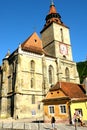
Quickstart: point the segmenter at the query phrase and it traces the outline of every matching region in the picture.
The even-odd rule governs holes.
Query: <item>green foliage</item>
[[[80,79],[80,83],[83,83],[84,78],[87,77],[87,61],[83,61],[85,62],[78,62],[77,65],[77,70],[79,74]]]

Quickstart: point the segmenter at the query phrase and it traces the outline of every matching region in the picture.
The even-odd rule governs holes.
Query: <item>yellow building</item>
[[[66,122],[71,123],[73,118],[73,116],[76,110],[77,111],[79,112],[77,113],[81,113],[83,120],[83,121],[87,121],[87,96],[85,94],[85,90],[83,85],[73,83],[63,82],[59,82],[51,88],[50,89],[46,96],[43,100],[44,106],[44,121],[46,122],[50,122],[52,116],[54,116],[56,118],[56,122]]]
[[[82,120],[87,122],[87,98],[77,98],[79,99],[74,100],[76,99],[72,100],[71,101],[70,108],[71,112],[71,116],[73,119],[73,115],[75,112],[75,110],[77,110],[82,113]]]

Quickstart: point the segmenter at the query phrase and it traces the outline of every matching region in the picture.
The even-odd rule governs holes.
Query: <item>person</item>
[[[55,127],[55,117],[53,115],[51,119],[52,128],[54,129]]]
[[[81,126],[83,126],[82,115],[80,111],[78,118],[78,122],[79,122]]]
[[[72,123],[73,124],[74,124],[76,128],[76,124],[79,123],[81,127],[82,126],[86,124],[84,123],[83,123],[82,119],[82,115],[80,111],[79,113],[75,112],[73,116]]]
[[[76,127],[77,117],[76,113],[74,113],[72,121],[72,125],[73,123]]]

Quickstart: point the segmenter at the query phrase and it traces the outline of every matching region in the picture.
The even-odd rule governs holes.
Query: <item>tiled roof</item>
[[[36,33],[35,31],[26,41],[21,44],[22,50],[33,52],[41,54],[43,53],[42,44],[42,42]]]
[[[49,90],[51,91],[55,91],[59,89],[61,89],[65,94],[71,98],[87,98],[87,97],[85,93],[85,91],[83,85],[79,84],[72,83],[66,82],[56,82],[58,83]]]
[[[44,54],[49,57],[54,58],[56,57],[50,55],[49,53],[45,52],[45,50],[43,48],[41,39],[39,37],[35,31],[31,36],[27,38],[28,39],[24,41],[21,45],[21,49],[25,51],[32,52],[38,54],[42,54],[40,55]]]

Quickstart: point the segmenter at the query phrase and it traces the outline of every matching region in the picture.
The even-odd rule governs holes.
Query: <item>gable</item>
[[[38,35],[37,35],[35,31],[25,42],[21,44],[22,50],[27,51],[33,52],[41,54],[43,53],[42,46],[42,42]]]
[[[56,91],[51,91],[50,93],[50,90],[47,94],[45,99],[52,99],[65,98],[68,96],[66,95],[65,94],[62,90],[58,90]]]

